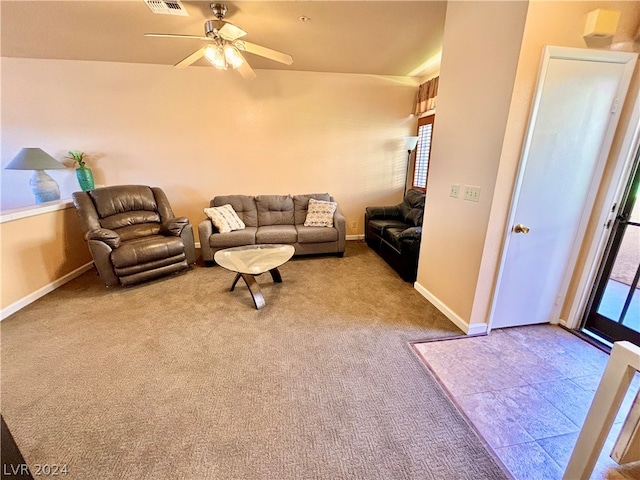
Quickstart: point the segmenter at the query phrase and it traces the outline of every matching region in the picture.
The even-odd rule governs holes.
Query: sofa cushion
[[[425,204],[425,194],[419,191],[412,189],[407,191],[402,203],[398,205],[401,217],[404,219],[405,223],[409,224],[412,226],[421,226],[422,224],[423,215]]]
[[[226,233],[217,233],[209,236],[209,245],[213,248],[226,248],[245,245],[252,245],[256,243],[256,235],[257,227],[247,227],[242,230],[238,230]]]
[[[399,220],[381,219],[377,219],[368,221],[368,230],[372,233],[381,237],[383,237],[384,231],[389,228],[395,228],[403,230],[412,226]]]
[[[125,212],[108,216],[100,219],[100,223],[103,228],[114,230],[132,225],[148,223],[160,223],[161,220],[159,215],[156,211],[140,210],[133,211]]]
[[[241,230],[245,228],[245,225],[236,213],[230,203],[217,207],[204,208],[204,212],[210,219],[220,233],[226,233],[237,230]]]
[[[321,201],[310,198],[307,213],[307,218],[305,219],[304,226],[311,227],[333,227],[333,217],[337,207],[337,203],[335,202]]]
[[[290,195],[262,195],[255,197],[258,214],[258,226],[287,225],[294,226],[294,207],[293,200]],[[257,243],[263,243],[259,239]]]
[[[257,210],[255,200],[253,196],[241,195],[227,195],[223,196],[216,196],[210,203],[210,207],[218,207],[229,203],[238,216],[247,227],[257,227],[258,223]]]
[[[385,229],[383,236],[384,240],[385,240],[395,248],[398,252],[402,252],[402,238],[401,236],[405,229],[393,227],[391,228]]]
[[[407,223],[411,224],[416,227],[420,227],[422,224],[424,210],[419,208],[415,208],[410,210],[406,216],[404,217],[406,222]]]
[[[327,193],[314,193],[316,194],[296,195],[293,196],[294,208],[294,220],[296,225],[301,225],[305,222],[307,215],[308,205],[309,199],[314,198],[312,199],[323,201],[331,201],[331,196]]]
[[[338,230],[334,228],[318,227],[308,227],[300,225],[296,225],[298,242],[302,244],[310,243],[333,242],[338,241]]]
[[[413,189],[411,189],[406,192],[404,199],[404,202],[411,208],[417,208],[424,209],[425,205],[425,199],[426,197],[424,193]]]
[[[161,227],[161,223],[143,223],[120,228],[115,230],[121,238],[121,241],[129,241],[135,239],[159,234]]]
[[[401,240],[420,240],[421,238],[422,227],[412,227],[406,229],[398,234],[397,238]]]
[[[392,218],[401,216],[400,206],[398,204],[393,206],[370,206],[365,208],[365,211],[368,217],[372,219],[377,218],[383,219],[386,218]]]
[[[138,211],[158,211],[158,206],[155,197],[151,189],[147,186],[127,185],[122,185],[105,188],[100,188],[87,192],[92,200],[98,214],[101,219],[110,216],[125,212]],[[113,228],[107,226],[103,225],[104,228]]]
[[[121,268],[151,262],[157,260],[184,254],[184,243],[180,237],[167,237],[159,235],[153,235],[124,242],[116,249],[111,254],[111,259],[115,268]]]
[[[297,231],[295,225],[272,225],[270,226],[263,226],[259,227],[256,233],[256,243],[261,244],[277,244],[281,243],[286,244],[296,243],[297,239]]]

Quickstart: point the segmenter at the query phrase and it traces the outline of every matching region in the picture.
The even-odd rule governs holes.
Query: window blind
[[[413,182],[413,188],[419,189],[423,191],[426,189],[427,176],[428,172],[433,125],[433,116],[429,116],[423,123],[423,119],[419,122],[418,133],[418,139],[414,169]]]

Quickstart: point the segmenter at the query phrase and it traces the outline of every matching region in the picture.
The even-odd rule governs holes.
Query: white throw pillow
[[[218,207],[205,208],[204,212],[210,219],[220,233],[227,233],[236,230],[241,230],[245,228],[245,225],[234,210],[230,204],[228,204]]]
[[[329,227],[333,227],[333,217],[337,207],[337,203],[335,202],[322,201],[311,198],[308,203],[307,215],[303,226]]]

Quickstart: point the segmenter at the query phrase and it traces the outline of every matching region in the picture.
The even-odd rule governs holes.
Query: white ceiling
[[[246,53],[249,63],[257,69],[285,69],[305,71],[389,75],[422,75],[426,64],[441,51],[446,5],[446,1],[236,1],[225,2],[229,10],[225,19],[249,33],[245,40],[293,55],[294,62],[290,67]],[[50,1],[0,0],[1,56],[30,58],[84,60],[173,65],[203,45],[199,40],[143,37],[143,33],[170,33],[194,35],[204,35],[204,21],[214,18],[210,8],[211,1],[182,1],[188,12],[188,17],[154,14],[142,0],[110,1],[76,0]],[[303,15],[311,19],[305,23],[298,19]]]

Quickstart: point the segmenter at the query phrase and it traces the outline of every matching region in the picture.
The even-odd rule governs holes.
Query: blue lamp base
[[[35,203],[38,204],[51,201],[60,200],[60,191],[58,185],[55,180],[51,177],[43,170],[35,170],[34,173],[29,182],[35,197]]]

